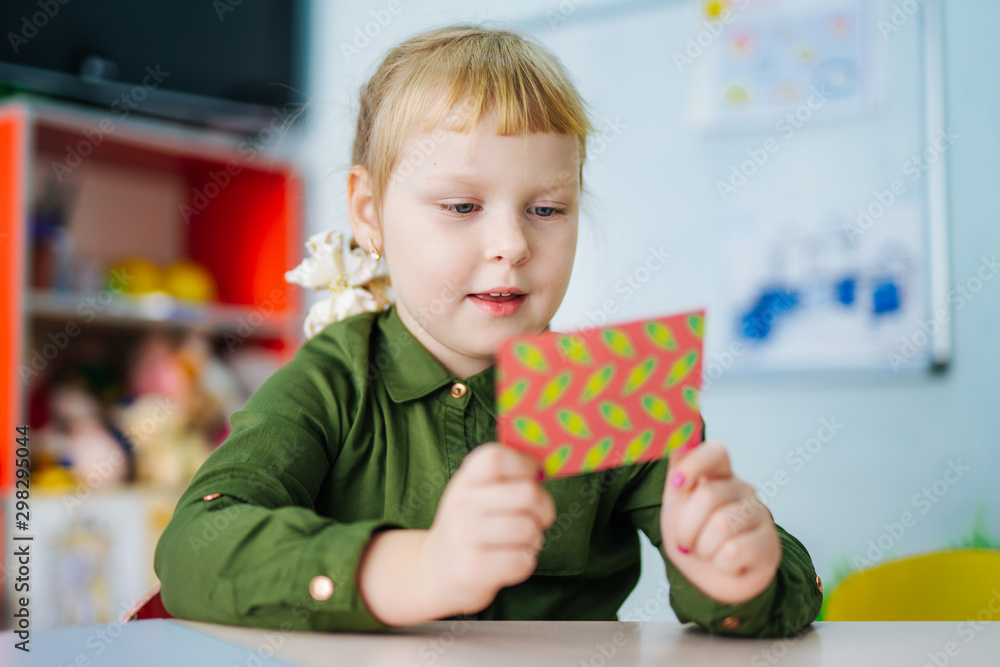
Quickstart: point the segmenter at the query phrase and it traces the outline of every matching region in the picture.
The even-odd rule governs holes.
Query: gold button
[[[821,579],[817,574],[815,581],[820,593],[823,593],[823,589]]]
[[[722,620],[721,625],[724,629],[730,630],[739,627],[741,623],[741,619],[734,617],[727,617]]]
[[[460,398],[464,396],[467,391],[467,386],[461,383],[455,383],[451,389],[451,395],[456,398]]]
[[[309,590],[312,597],[318,601],[323,601],[327,600],[333,595],[334,589],[334,584],[330,578],[324,575],[319,575],[310,580]]]
[[[222,493],[212,493],[204,496],[203,497],[203,501],[211,501],[216,499],[220,497]]]

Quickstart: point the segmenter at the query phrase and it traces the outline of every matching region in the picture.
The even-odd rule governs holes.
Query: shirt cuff
[[[775,525],[782,543],[782,558],[777,572],[767,588],[755,597],[740,604],[723,604],[709,597],[683,576],[669,559],[665,558],[672,607],[681,622],[693,621],[713,633],[737,636],[758,637],[782,637],[794,634],[815,620],[821,608],[823,596],[821,583],[806,549],[797,539],[779,526]]]
[[[249,616],[268,625],[289,622],[289,611],[293,628],[317,631],[377,632],[394,628],[377,619],[365,603],[358,586],[357,574],[361,557],[372,537],[381,530],[403,528],[401,525],[381,520],[367,520],[347,523],[332,523],[320,531],[311,539],[304,541],[301,555],[291,567],[293,571],[290,591],[281,586],[274,589],[274,600],[261,595],[259,586],[255,591],[251,581],[237,581],[235,587],[237,593],[251,591],[245,613]]]
[[[777,589],[777,575],[761,593],[747,601],[737,604],[727,604],[719,602],[704,593],[692,583],[667,558],[667,575],[670,586],[670,599],[672,607],[681,622],[694,622],[712,633],[739,636],[758,636],[767,625],[769,621]]]

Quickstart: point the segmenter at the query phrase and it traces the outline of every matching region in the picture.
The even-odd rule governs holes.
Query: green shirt
[[[361,552],[375,530],[397,528],[429,529],[444,487],[471,449],[495,438],[494,365],[466,379],[455,378],[408,332],[394,305],[385,311],[356,315],[333,324],[304,344],[292,361],[274,373],[232,418],[229,438],[204,462],[184,493],[156,549],[155,564],[165,608],[177,617],[222,623],[304,630],[386,630],[372,615],[359,595],[355,577]],[[523,583],[503,589],[481,613],[451,618],[495,620],[617,620],[617,611],[637,583],[640,572],[640,529],[662,553],[659,517],[667,460],[546,481],[557,508],[557,520],[548,530],[535,573]],[[664,556],[670,587],[670,602],[680,621],[693,621],[715,633],[777,637],[814,621],[823,599],[810,557],[800,542],[778,527],[784,554],[776,578],[762,594],[741,605],[724,605],[702,594]],[[314,599],[317,576],[327,590]]]

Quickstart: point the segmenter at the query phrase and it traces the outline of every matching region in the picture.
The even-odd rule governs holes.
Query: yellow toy
[[[969,618],[976,619],[983,610],[992,617],[984,620],[1000,620],[1000,549],[960,549],[923,554],[887,562],[872,568],[852,573],[829,594],[823,617],[824,621],[963,621]]]

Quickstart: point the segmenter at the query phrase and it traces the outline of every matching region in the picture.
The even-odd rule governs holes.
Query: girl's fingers
[[[510,549],[527,548],[536,551],[540,550],[544,544],[544,534],[539,529],[533,518],[523,514],[506,514],[489,517],[480,522],[476,529],[480,545],[486,548],[506,548]]]
[[[488,442],[475,447],[465,458],[455,476],[461,475],[461,480],[467,484],[475,484],[506,479],[524,478],[538,480],[541,464],[527,455],[495,442]]]
[[[699,537],[710,525],[715,517],[725,514],[723,508],[737,505],[746,494],[754,491],[745,483],[736,479],[720,480],[705,478],[700,480],[692,492],[680,502],[674,505],[670,510],[678,512],[675,537],[679,545],[688,550],[693,550],[699,541]],[[699,550],[702,555],[707,554]]]
[[[503,481],[484,485],[475,492],[473,501],[476,507],[485,518],[491,515],[507,515],[519,513],[532,517],[540,529],[544,530],[553,524],[556,518],[556,505],[550,493],[538,482],[521,479],[516,481]]]
[[[742,575],[759,566],[761,562],[780,562],[780,541],[771,527],[766,524],[759,524],[753,529],[730,538],[718,549],[712,560],[715,566],[719,571],[736,576]],[[775,548],[779,554],[777,559],[768,558],[768,553]]]
[[[732,471],[729,456],[723,444],[717,441],[707,441],[677,457],[672,457],[668,464],[667,481],[672,490],[680,492],[689,492],[701,477],[722,478],[732,477]]]
[[[703,558],[710,559],[714,557],[720,547],[733,537],[756,529],[759,525],[771,523],[768,512],[751,489],[749,493],[723,506],[718,507],[707,520],[693,543],[691,550]]]

